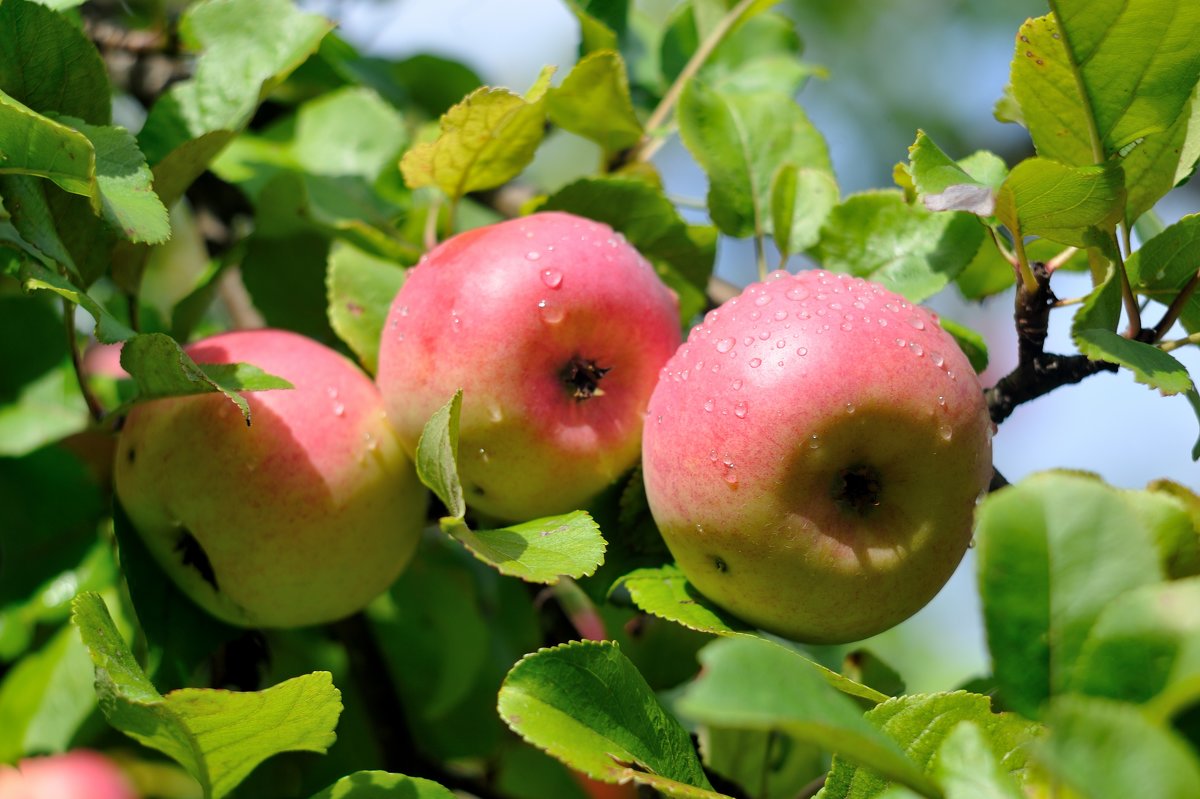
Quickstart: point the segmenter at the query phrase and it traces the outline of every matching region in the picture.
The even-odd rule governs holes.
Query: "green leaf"
[[[791,97],[779,92],[726,93],[696,79],[688,82],[681,96],[677,114],[682,140],[709,178],[708,206],[713,221],[723,233],[737,237],[771,233],[770,203],[772,178],[783,163],[828,172],[832,170],[825,141]]]
[[[794,799],[826,771],[821,750],[778,731],[764,731],[703,726],[697,732],[700,751],[707,770],[741,786],[747,795],[762,799]]]
[[[1118,491],[1093,478],[1063,473],[1042,473],[989,495],[979,507],[977,527],[980,589],[995,675],[1007,705],[1031,718],[1039,718],[1045,700],[1066,690],[1080,650],[1099,614],[1112,599],[1128,590],[1162,580],[1162,572],[1153,538]]]
[[[1165,396],[1186,392],[1194,386],[1185,366],[1171,355],[1152,345],[1125,338],[1109,330],[1097,329],[1085,329],[1075,332],[1075,340],[1081,352],[1092,360],[1099,360],[1117,364],[1131,371],[1136,381],[1155,389]]]
[[[181,21],[180,36],[189,46],[204,49],[191,79],[176,84],[154,104],[138,138],[149,162],[155,167],[156,185],[165,203],[172,204],[238,130],[247,124],[262,99],[313,52],[333,25],[322,17],[297,11],[289,0],[207,0],[190,7]]]
[[[460,388],[451,399],[430,417],[424,426],[417,448],[415,461],[418,477],[443,503],[452,518],[463,519],[466,509],[461,483],[457,469],[457,462],[462,393]]]
[[[944,738],[933,763],[933,773],[948,799],[1026,799],[1018,784],[998,763],[985,736],[978,725],[968,720],[961,722]]]
[[[972,722],[978,729],[998,771],[1019,780],[1027,769],[1029,744],[1039,732],[1039,726],[1013,714],[992,712],[988,697],[957,691],[949,693],[901,696],[881,704],[866,713],[865,718],[899,744],[906,756],[926,774],[935,774],[937,756],[956,728],[963,722]],[[836,755],[824,788],[824,799],[867,799],[884,794],[890,784],[880,774],[852,765],[840,753]],[[981,763],[975,762],[972,768],[979,769]]]
[[[1200,214],[1192,214],[1183,217],[1146,242],[1126,260],[1126,268],[1131,285],[1135,291],[1146,294],[1166,304],[1200,271]]]
[[[590,53],[579,61],[559,86],[548,91],[546,101],[546,112],[554,124],[597,143],[609,154],[620,152],[638,143],[643,133],[642,127],[634,111],[624,62],[619,53],[607,49]]]
[[[919,130],[916,139],[909,149],[909,171],[914,183],[914,187],[929,211],[964,211],[985,217],[993,215],[995,203],[994,185],[976,178],[959,164],[950,159],[923,131]],[[982,160],[989,154],[977,153],[975,157],[981,167],[992,165]]]
[[[1052,3],[1072,65],[1077,69],[1087,108],[1094,118],[1105,158],[1140,138],[1168,129],[1182,112],[1200,78],[1200,7],[1189,0],[1140,0],[1134,4],[1125,0],[1058,0]]]
[[[405,270],[397,264],[371,255],[343,242],[335,242],[330,254],[327,276],[330,324],[341,339],[349,345],[369,373],[376,372],[380,339],[391,302],[405,280]]]
[[[217,799],[231,792],[262,760],[284,751],[324,752],[335,740],[334,729],[342,709],[340,694],[326,671],[295,678],[262,691],[243,693],[219,690],[185,688],[161,696],[146,677],[118,633],[101,597],[86,592],[75,599],[73,623],[79,630],[96,668],[96,691],[108,722],[135,740],[176,760],[201,784],[205,797]]]
[[[940,317],[939,324],[943,330],[950,334],[967,357],[972,367],[976,373],[982,373],[988,365],[989,357],[986,341],[980,333],[945,317]],[[983,246],[991,246],[986,241]]]
[[[321,96],[301,106],[296,116],[295,135],[290,147],[297,163],[309,173],[323,175],[355,175],[372,181],[386,168],[391,166],[407,144],[407,130],[402,116],[373,91],[360,87],[348,87]]]
[[[1023,161],[1015,167],[1001,186],[997,195],[995,214],[1017,236],[1039,235],[1059,243],[1083,248],[1097,243],[1088,236],[1092,228],[1110,232],[1123,215],[1125,198],[1123,176],[1120,166],[1110,163],[1100,166],[1072,167],[1044,158],[1035,157]]]
[[[0,90],[0,134],[4,145],[0,152],[0,174],[26,174],[51,180],[65,191],[90,196],[95,190],[95,153],[89,138],[73,127],[34,111]]]
[[[591,778],[614,783],[632,780],[672,796],[708,799],[719,796],[708,782],[687,732],[664,710],[640,674],[614,643],[585,641],[566,644],[527,655],[511,669],[500,690],[498,708],[502,719],[522,738]]]
[[[1121,160],[1126,175],[1127,197],[1125,217],[1126,224],[1132,225],[1148,211],[1176,185],[1186,180],[1192,173],[1200,156],[1200,106],[1195,91],[1188,104],[1172,125],[1163,132],[1149,135]]]
[[[1070,696],[1056,701],[1048,719],[1051,732],[1034,756],[1052,777],[1080,795],[1093,799],[1124,799],[1131,796],[1152,796],[1158,799],[1192,799],[1200,794],[1200,767],[1194,751],[1175,732],[1150,722],[1136,707],[1107,700]]]
[[[249,405],[237,392],[283,389],[293,388],[291,383],[281,378],[267,374],[257,367],[246,363],[197,365],[172,338],[164,334],[138,334],[124,343],[121,354],[121,365],[132,377],[137,387],[136,401],[145,401],[174,396],[186,396],[217,391],[222,393],[240,409],[248,427],[251,423]]]
[[[713,267],[716,239],[715,235],[703,235],[712,228],[699,230],[686,224],[661,188],[637,179],[611,175],[578,180],[564,187],[549,197],[539,210],[562,210],[606,223],[625,236],[634,247],[645,256],[667,262],[692,285],[701,290],[706,289]]]
[[[153,176],[133,136],[123,128],[93,126],[68,117],[60,117],[60,121],[71,125],[85,135],[94,147],[95,163],[93,206],[107,223],[129,241],[154,244],[166,241],[171,233],[167,210],[152,188]]]
[[[133,330],[120,321],[83,290],[67,279],[32,261],[27,261],[21,268],[22,287],[28,292],[40,290],[48,290],[80,306],[92,316],[96,323],[95,334],[98,340],[104,343],[116,343],[131,338],[136,335]]]
[[[681,715],[703,724],[744,729],[778,730],[876,770],[927,795],[936,795],[938,789],[903,754],[895,744],[865,721],[857,705],[825,683],[804,657],[773,643],[747,636],[717,640],[701,651],[702,674],[686,688],[675,704]]]
[[[1042,157],[1073,166],[1084,166],[1096,163],[1089,134],[1089,117],[1075,72],[1053,15],[1048,15],[1026,20],[1018,32],[1011,68],[1009,98],[1019,111],[1018,117],[1008,108],[1007,119],[1019,122],[1028,129],[1038,154]]]
[[[567,514],[542,518],[498,529],[473,531],[457,517],[442,519],[442,530],[460,542],[480,560],[493,566],[503,574],[538,583],[555,584],[561,575],[575,578],[592,575],[603,561],[605,543],[598,526],[586,511],[574,511]]]
[[[104,62],[96,48],[68,17],[26,0],[6,0],[0,7],[0,90],[37,112],[53,112],[80,118],[93,125],[107,125],[111,118],[111,91]]]
[[[1200,578],[1193,578],[1143,587],[1123,594],[1107,606],[1097,620],[1081,650],[1070,684],[1073,692],[1143,704],[1159,696],[1157,704],[1166,708],[1165,717],[1200,698]]]
[[[1125,497],[1151,531],[1158,546],[1160,557],[1169,580],[1177,580],[1200,575],[1200,496],[1181,484],[1170,480],[1155,480],[1145,490],[1125,492]]]
[[[975,256],[983,239],[984,229],[971,215],[934,213],[906,203],[902,194],[895,191],[871,191],[853,195],[834,208],[822,229],[820,241],[813,253],[825,268],[875,280],[914,302],[920,302],[941,290],[960,273]]]
[[[450,109],[441,117],[439,137],[434,141],[419,143],[408,151],[401,160],[401,169],[409,188],[437,186],[454,200],[470,192],[497,187],[514,177],[530,162],[543,135],[546,95],[553,68],[546,67],[524,98],[502,88],[481,88]]]
[[[589,13],[588,7],[591,3],[581,3],[574,0],[565,0],[566,6],[576,18],[580,26],[580,49],[581,55],[601,50],[614,50],[618,48],[618,37],[616,32],[601,19]],[[615,6],[624,4],[608,3]]]
[[[311,797],[311,799],[454,799],[455,794],[440,784],[427,779],[412,777],[380,771],[358,771],[342,778],[330,786]]]
[[[772,181],[770,197],[770,210],[775,243],[782,257],[806,250],[818,242],[821,228],[839,199],[839,187],[830,172],[808,168],[799,168],[792,164],[783,164],[776,173]]]
[[[693,588],[676,564],[669,564],[656,568],[638,569],[622,577],[613,587],[612,591],[627,590],[633,602],[643,611],[694,630],[721,636],[747,636],[756,639],[760,636],[744,623],[712,604]],[[809,659],[808,665],[817,671],[825,681],[842,692],[873,704],[886,700],[887,695],[849,679]]]
[[[75,628],[66,624],[41,649],[22,658],[5,674],[0,686],[0,763],[11,763],[28,754],[66,751],[79,728],[96,707],[96,699],[92,684],[92,664]]]

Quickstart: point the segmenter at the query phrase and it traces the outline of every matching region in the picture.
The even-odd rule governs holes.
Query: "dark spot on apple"
[[[202,578],[212,586],[214,590],[220,590],[209,558],[198,541],[187,528],[179,528],[180,537],[175,546],[175,551],[180,554],[182,564],[196,569]]]
[[[836,503],[845,510],[860,516],[866,516],[879,506],[882,492],[881,478],[879,472],[873,467],[865,465],[857,465],[842,470],[835,476],[832,494]]]
[[[586,400],[604,393],[599,388],[600,380],[610,371],[612,367],[601,367],[594,361],[575,354],[561,371],[560,376],[570,395],[578,401]]]
[[[714,564],[718,572],[725,573],[727,572],[729,568],[727,564],[721,557],[717,556],[718,557],[714,557]]]
[[[127,462],[131,465],[135,462],[136,456],[136,449],[131,446],[127,453]]]

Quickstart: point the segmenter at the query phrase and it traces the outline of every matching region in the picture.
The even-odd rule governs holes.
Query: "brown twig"
[[[1077,383],[1091,375],[1107,371],[1116,371],[1117,365],[1101,361],[1093,361],[1082,355],[1064,355],[1045,352],[1044,347],[1047,335],[1050,310],[1059,303],[1049,285],[1049,274],[1044,263],[1034,261],[1031,265],[1035,281],[1034,290],[1028,290],[1023,284],[1018,283],[1015,317],[1018,340],[1018,366],[991,388],[985,390],[985,396],[993,424],[999,424],[1010,416],[1017,406],[1046,394],[1062,386]]]

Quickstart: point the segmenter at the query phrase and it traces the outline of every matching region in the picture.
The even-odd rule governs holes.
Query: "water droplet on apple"
[[[709,454],[710,461],[715,462],[718,460],[718,454],[716,450],[712,449]]]
[[[777,321],[782,321],[786,319],[788,314],[785,310],[778,310],[773,314],[773,318]]]
[[[757,310],[753,310],[747,315],[751,321],[757,321],[761,316],[761,312]]]
[[[908,318],[908,323],[914,328],[918,330],[925,330],[925,323],[919,316],[913,315]]]
[[[785,292],[785,295],[788,299],[798,301],[806,299],[810,296],[807,290],[800,287],[792,287]]]
[[[556,269],[544,269],[541,274],[542,282],[548,287],[555,290],[561,286],[563,278],[562,272]]]
[[[713,362],[711,369],[712,374],[713,373],[717,373],[719,371],[720,365],[721,364]]]
[[[530,251],[525,254],[528,261],[535,261],[539,260],[541,256],[539,252],[535,251]]]
[[[747,411],[747,403],[744,401],[738,401],[734,407],[734,414],[739,418],[745,418]]]
[[[852,330],[852,326],[850,322],[843,322],[840,326],[841,330],[848,332]]]
[[[409,307],[407,305],[400,307],[399,315],[402,317],[407,317],[409,314]]]
[[[801,347],[797,349],[797,354],[802,357],[806,356],[808,351],[806,347]]]
[[[909,342],[909,350],[919,357],[923,355],[924,351],[920,344],[916,342]]]
[[[808,445],[809,449],[814,450],[818,449],[820,445],[819,443],[818,434],[812,434]]]
[[[488,463],[490,461],[490,457],[484,448],[478,448],[478,454],[480,458],[484,463]]]
[[[716,346],[717,351],[721,353],[727,353],[734,345],[734,340],[731,338],[724,338],[717,341]]]
[[[765,341],[769,338],[771,334],[770,330],[763,330],[758,333],[758,338]]]
[[[548,324],[556,324],[562,321],[565,312],[562,307],[549,303],[547,300],[543,299],[538,302],[542,320]]]
[[[681,380],[686,381],[688,378],[690,370],[685,369],[680,372],[680,376]]]
[[[938,395],[937,400],[939,406],[945,407],[946,403],[946,400],[944,396],[939,396]]]
[[[897,346],[902,347],[906,346],[907,342],[902,338],[895,338],[895,342]]]
[[[728,484],[732,485],[736,485],[738,481],[737,474],[731,469],[724,474],[724,479]]]
[[[931,361],[939,368],[943,366],[945,362],[944,358],[939,352],[930,350],[930,355]]]
[[[763,293],[755,299],[755,305],[760,306],[764,306],[770,303],[772,299],[772,295],[765,293]]]
[[[775,346],[780,349],[786,346],[786,340],[782,339],[777,340]]]
[[[756,368],[761,365],[761,358],[752,358],[749,362],[750,368]]]
[[[338,391],[337,387],[329,386],[326,391],[328,396],[332,399],[336,399],[338,396]]]
[[[333,405],[333,411],[334,415],[338,417],[342,417],[345,412],[345,408],[343,404],[338,402]]]
[[[766,278],[767,283],[790,277],[790,273],[782,269],[776,269],[769,273]]]
[[[715,402],[711,397],[704,402],[703,407],[706,412],[712,412],[715,407]]]
[[[941,424],[938,431],[941,438],[945,441],[949,441],[952,439],[953,431],[949,424]]]
[[[740,379],[736,379],[732,381],[731,386],[734,390],[740,390],[744,382]]]
[[[846,412],[848,415],[852,415],[855,413],[856,409],[853,403],[846,403]]]

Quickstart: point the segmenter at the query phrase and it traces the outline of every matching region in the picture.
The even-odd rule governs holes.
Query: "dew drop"
[[[732,485],[736,485],[738,481],[737,474],[731,469],[724,474],[724,479],[728,484]]]
[[[542,281],[548,288],[556,289],[561,286],[563,278],[562,272],[556,269],[544,269],[541,274]]]
[[[333,411],[334,415],[338,417],[342,417],[345,412],[345,408],[343,404],[338,402],[333,405]]]
[[[757,358],[752,358],[749,362],[750,368],[756,368],[761,365],[761,359]]]
[[[817,434],[813,434],[810,438],[809,444],[808,445],[810,449],[814,450],[818,449],[820,445]]]
[[[718,460],[718,454],[715,449],[711,449],[709,453],[709,457],[710,461],[715,462]]]
[[[769,330],[763,330],[758,333],[758,338],[765,341],[770,337],[771,333]]]
[[[895,338],[895,342],[897,346],[902,347],[906,346],[907,342],[902,338]]]
[[[777,340],[775,346],[780,349],[786,346],[786,340],[782,339]]]
[[[943,366],[945,362],[944,358],[939,352],[930,350],[930,355],[931,361],[939,368]]]
[[[806,356],[808,351],[806,347],[801,347],[797,349],[797,354],[802,357]]]
[[[945,441],[950,441],[952,438],[952,428],[947,424],[943,424],[939,426],[939,436]]]
[[[680,372],[680,376],[681,380],[686,381],[688,378],[690,370],[686,369]]]
[[[401,317],[407,317],[409,314],[409,307],[406,305],[401,307],[399,312]]]
[[[754,343],[754,338],[751,336],[746,336],[743,340],[743,344],[747,347]]]
[[[706,412],[712,412],[715,407],[715,402],[711,397],[704,402],[703,407]]]
[[[562,321],[564,317],[564,311],[562,307],[550,303],[544,299],[538,302],[538,307],[540,311],[543,321],[549,324],[556,324]]]
[[[726,353],[733,347],[735,342],[732,338],[724,338],[717,341],[716,348],[719,353]]]
[[[535,251],[529,251],[526,255],[527,260],[531,261],[535,261],[539,260],[541,256],[539,252]]]
[[[976,540],[973,536],[968,543],[968,549],[974,549],[976,546]],[[1057,38],[1057,35],[1054,36]]]
[[[734,405],[734,414],[739,418],[745,418],[747,411],[747,403],[743,401],[740,401]]]
[[[923,355],[924,351],[920,344],[916,342],[909,342],[908,346],[911,352],[912,352],[919,357]]]
[[[732,381],[731,386],[733,390],[740,390],[744,382],[740,379],[736,379]]]
[[[788,299],[798,301],[807,299],[809,295],[808,291],[799,287],[794,287],[789,289],[785,293],[785,295]]]
[[[787,312],[784,310],[778,310],[773,314],[773,318],[777,321],[782,321],[787,318]]]
[[[336,399],[338,396],[338,391],[336,387],[331,386],[326,389],[327,395],[332,399]]]
[[[840,326],[841,329],[848,332],[852,330],[852,326],[850,322],[843,322]]]
[[[761,312],[757,310],[753,310],[747,315],[751,321],[757,321],[761,316]]]
[[[764,293],[759,296],[755,299],[755,305],[760,306],[764,306],[770,303],[772,299],[772,295]]]

